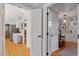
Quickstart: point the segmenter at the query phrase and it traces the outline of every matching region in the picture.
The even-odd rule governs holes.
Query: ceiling
[[[57,13],[58,11],[59,17],[59,19],[63,19],[64,17],[62,16],[67,15],[66,17],[77,16],[77,4],[75,3],[55,3],[54,5],[49,8],[54,9]],[[28,9],[32,10],[30,9],[34,9],[41,8],[47,4],[48,3],[8,3],[10,4],[20,8]]]
[[[9,4],[19,7],[30,9],[34,9],[41,8],[46,4],[48,3],[9,3]]]
[[[74,15],[72,16],[77,15],[77,7],[76,9],[77,5],[78,4],[72,3],[57,3],[50,7],[50,8],[54,9],[54,10],[59,13],[59,17],[63,17],[63,15],[68,15],[66,16]],[[72,11],[74,12],[71,12]]]
[[[5,23],[16,24],[17,19],[19,20],[17,21],[21,20],[17,18],[19,18],[22,17],[26,15],[28,19],[29,17],[30,19],[30,10],[32,9],[41,8],[46,4],[44,3],[9,3],[7,4],[6,2],[5,9],[6,13],[5,14],[5,19],[6,19]],[[19,7],[19,8],[18,9],[18,7]],[[26,9],[26,10],[25,11],[25,9]],[[28,11],[28,9],[29,9],[29,10]],[[15,20],[14,21],[14,19],[15,19]]]
[[[6,4],[5,7],[5,24],[8,24],[6,23],[11,24],[16,24],[16,21],[18,22],[22,21],[22,17],[26,18],[25,17],[28,19],[31,18],[30,13],[30,11],[28,10],[22,9],[24,8],[19,8],[15,6],[8,4]],[[17,20],[18,20],[19,21],[17,21]]]

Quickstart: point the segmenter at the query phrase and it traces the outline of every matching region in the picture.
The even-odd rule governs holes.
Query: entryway
[[[77,12],[78,14],[77,9],[77,4],[75,3],[57,3],[47,8],[48,11],[46,12],[48,13],[47,16],[47,23],[48,21],[47,25],[48,23],[47,27],[48,31],[47,29],[48,34],[47,37],[48,37],[47,40],[48,42],[47,43],[47,48],[48,46],[47,50],[48,49],[47,51],[49,55],[56,56],[77,56],[77,42],[78,44],[77,40],[77,36],[78,22],[78,17]]]

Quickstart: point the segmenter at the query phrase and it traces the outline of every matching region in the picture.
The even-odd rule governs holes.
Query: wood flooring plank
[[[30,49],[25,46],[27,45],[22,44],[18,44],[12,43],[14,42],[10,40],[12,39],[8,38],[6,39],[5,40],[5,55],[8,56],[30,56]]]

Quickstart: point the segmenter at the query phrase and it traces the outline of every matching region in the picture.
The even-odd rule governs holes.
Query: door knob
[[[41,38],[41,35],[36,36],[39,37]]]

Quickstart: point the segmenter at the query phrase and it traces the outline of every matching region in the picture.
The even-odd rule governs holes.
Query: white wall
[[[30,10],[26,9],[23,9],[9,4],[5,4],[5,23],[16,24],[16,22],[24,21],[23,20],[24,18],[24,17],[28,19],[30,19],[31,16],[30,17],[31,12],[30,14]],[[22,17],[23,19],[21,19]]]
[[[66,29],[67,31],[65,33],[66,37],[66,41],[70,41],[77,42],[77,30],[78,26],[77,22],[78,22],[76,17],[70,17],[74,20],[73,21],[69,21],[69,24],[65,27],[68,27]],[[70,33],[70,30],[72,30],[72,33]],[[77,25],[74,25],[74,21],[76,24]],[[67,19],[70,20],[70,19],[71,18]]]
[[[78,19],[77,19],[77,7],[75,7],[72,11],[69,12],[70,15],[72,16],[68,20],[73,19],[73,21],[69,21],[68,30],[72,30],[72,33],[68,33],[68,34],[66,34],[67,36],[66,36],[67,39],[66,39],[67,41],[73,41],[73,42],[77,42],[77,28],[78,28],[78,24],[74,25],[74,21],[75,23],[78,23]],[[70,36],[69,38],[68,36]],[[68,37],[68,38],[67,37]]]
[[[17,18],[22,17],[23,14],[22,13],[19,7],[18,9],[16,6],[13,6],[9,4],[5,4],[5,23],[6,23],[10,24],[8,23],[12,24],[16,24]],[[19,21],[19,20],[18,19],[18,21]]]
[[[78,22],[77,19],[78,21],[77,16],[77,7],[74,8],[74,9],[69,12],[65,19],[68,21],[65,23],[63,23],[63,19],[61,18],[62,19],[58,19],[62,21],[61,24],[66,24],[66,28],[63,30],[62,28],[62,35],[65,35],[65,39],[66,41],[70,41],[77,42],[77,32],[78,24],[75,25],[73,24]],[[72,33],[70,33],[70,30],[72,30]]]
[[[4,48],[3,50],[4,46],[4,43],[3,45],[4,39],[4,37],[3,39],[4,35],[4,26],[3,28],[4,22],[3,24],[4,20],[4,16],[5,8],[4,4],[0,3],[0,55],[1,55],[5,54],[3,52]]]

